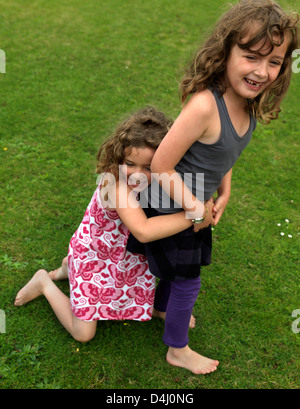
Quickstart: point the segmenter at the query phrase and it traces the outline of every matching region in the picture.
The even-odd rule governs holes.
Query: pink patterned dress
[[[132,320],[145,321],[151,319],[155,292],[155,278],[150,272],[147,261],[145,256],[127,251],[126,246],[130,232],[120,219],[116,211],[107,211],[102,207],[99,194],[101,181],[85,213],[83,220],[71,239],[68,254],[68,263],[71,305],[73,314],[79,319],[86,321],[103,320]]]

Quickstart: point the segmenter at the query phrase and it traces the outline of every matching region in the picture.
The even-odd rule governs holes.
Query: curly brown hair
[[[280,104],[290,84],[292,69],[292,51],[298,48],[299,39],[298,24],[299,16],[295,13],[287,14],[274,0],[242,0],[230,8],[218,21],[212,33],[197,53],[185,74],[180,85],[181,99],[184,104],[188,96],[210,87],[217,89],[223,95],[227,87],[225,78],[227,59],[234,44],[246,50],[263,39],[270,42],[270,54],[275,46],[281,46],[287,33],[291,39],[278,77],[265,91],[250,102],[249,109],[260,122],[269,123],[271,119],[276,119],[280,110]],[[240,42],[254,26],[253,22],[258,22],[258,29],[252,35],[247,43]]]
[[[112,173],[117,181],[119,176],[119,165],[123,164],[125,156],[124,152],[126,148],[143,148],[147,147],[156,149],[172,125],[172,120],[168,119],[164,114],[153,107],[148,106],[128,116],[116,129],[113,135],[104,142],[97,155],[97,163],[96,172],[99,173],[108,172]]]

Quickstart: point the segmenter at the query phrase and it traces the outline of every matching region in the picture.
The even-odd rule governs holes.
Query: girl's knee
[[[73,335],[72,333],[74,339],[82,343],[84,343],[88,342],[92,339],[94,338],[96,331],[96,322],[90,322],[82,321],[74,317],[74,330]]]
[[[95,330],[94,332],[88,333],[77,333],[73,335],[73,338],[77,341],[83,343],[89,342],[89,341],[93,339],[95,335]]]

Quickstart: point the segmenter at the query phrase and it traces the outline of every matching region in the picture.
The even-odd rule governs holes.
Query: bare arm
[[[218,189],[217,188],[218,197],[215,199],[213,209],[213,220],[212,224],[217,225],[226,207],[230,197],[231,192],[231,188],[232,168],[223,178],[221,183]]]
[[[185,210],[188,218],[202,217],[204,210],[204,206],[190,191],[183,181],[179,174],[176,173],[175,167],[192,144],[203,137],[209,127],[210,123],[212,108],[212,100],[208,92],[204,92],[192,97],[183,109],[172,127],[159,146],[153,158],[151,165],[151,169],[155,178],[158,179],[163,188],[169,183],[169,191],[166,193]]]
[[[130,231],[140,242],[144,243],[164,238],[178,233],[192,226],[191,220],[187,219],[184,212],[148,218],[136,199],[135,194],[127,185],[126,183],[116,182],[115,189],[111,189],[110,194],[111,200],[120,218]]]

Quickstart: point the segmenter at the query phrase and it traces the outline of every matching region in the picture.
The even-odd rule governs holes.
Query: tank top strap
[[[225,101],[223,97],[218,90],[210,89],[214,96],[216,101],[220,117],[221,125],[221,130],[226,129],[227,131],[230,130],[235,139],[239,142],[243,141],[245,137],[246,138],[251,134],[255,128],[255,122],[251,113],[249,113],[249,118],[250,118],[248,130],[246,132],[243,136],[241,136],[237,133],[235,128],[233,125],[230,117],[228,111]],[[224,134],[223,132],[220,134]]]

